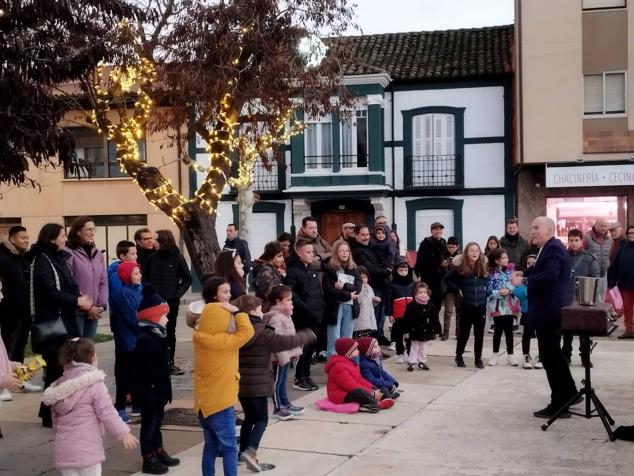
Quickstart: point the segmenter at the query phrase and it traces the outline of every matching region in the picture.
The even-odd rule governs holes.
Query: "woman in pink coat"
[[[52,407],[52,415],[55,438],[54,447],[55,467],[59,469],[63,476],[101,476],[101,463],[105,461],[103,441],[106,427],[127,449],[134,449],[138,443],[137,438],[132,435],[129,428],[117,414],[104,382],[105,376],[104,372],[96,368],[97,361],[94,344],[89,340],[81,338],[68,341],[60,349],[60,362],[64,367],[63,376],[46,389],[41,400],[44,404]]]

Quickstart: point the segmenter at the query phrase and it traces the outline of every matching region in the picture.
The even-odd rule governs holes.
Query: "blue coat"
[[[476,276],[472,273],[467,276],[463,276],[459,274],[456,267],[447,273],[443,279],[449,291],[462,292],[461,301],[462,305],[477,307],[485,306],[487,302],[487,291],[488,279],[480,276]]]
[[[527,281],[529,322],[537,329],[550,330],[558,330],[561,326],[561,308],[570,304],[572,300],[572,295],[570,286],[571,266],[571,260],[566,248],[561,241],[553,237],[544,245],[534,266],[524,271]]]
[[[138,333],[138,319],[136,314],[142,297],[142,285],[130,285],[122,283],[116,272],[120,262],[115,262],[108,268],[109,286],[110,296],[109,294],[110,325],[115,341],[115,350],[118,352],[133,351],[136,345]]]
[[[367,356],[360,356],[360,370],[362,377],[371,383],[376,388],[381,388],[386,387],[390,389],[394,386],[398,386],[398,382],[390,375],[383,368],[380,360],[378,361]]]

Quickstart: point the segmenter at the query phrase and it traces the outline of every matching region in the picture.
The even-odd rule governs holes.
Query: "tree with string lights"
[[[121,55],[126,61],[101,67],[82,78],[81,85],[92,108],[91,122],[116,145],[117,158],[123,171],[133,178],[149,201],[172,219],[180,229],[194,266],[200,276],[210,276],[219,249],[215,221],[220,198],[226,186],[249,191],[253,168],[258,159],[266,165],[279,157],[280,148],[292,135],[303,132],[303,124],[294,118],[293,111],[299,109],[314,117],[328,113],[336,105],[330,97],[346,102],[348,96],[341,85],[341,54],[329,54],[321,62],[324,44],[315,39],[326,30],[333,36],[347,29],[353,12],[346,0],[231,0],[212,2],[198,0],[158,0],[146,10],[154,12],[151,24],[120,22],[118,26],[121,48],[134,54]],[[149,130],[175,130],[179,161],[184,165],[204,174],[205,178],[191,197],[182,194],[155,168],[140,159],[137,142]],[[186,154],[183,143],[196,133],[205,141],[209,164],[200,164]],[[155,104],[169,106],[156,113],[153,108]],[[189,134],[181,134],[184,123],[189,125]],[[235,174],[232,157],[238,160]]]

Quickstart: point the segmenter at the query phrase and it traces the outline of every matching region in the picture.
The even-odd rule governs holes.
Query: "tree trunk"
[[[182,234],[183,238],[191,259],[192,264],[202,283],[213,274],[216,259],[221,250],[218,241],[216,230],[216,214],[211,214],[193,205],[189,204],[186,206],[189,218],[182,222],[177,223]]]
[[[253,190],[253,184],[248,187],[239,188],[237,192],[237,201],[239,208],[239,223],[240,237],[245,241],[249,242],[250,233],[251,229],[253,212],[253,205],[255,202],[255,196]]]

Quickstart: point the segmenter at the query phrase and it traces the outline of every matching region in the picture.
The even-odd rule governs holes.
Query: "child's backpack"
[[[402,297],[393,300],[393,315],[394,319],[400,319],[404,316],[407,304],[413,301],[413,297]]]

